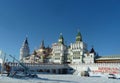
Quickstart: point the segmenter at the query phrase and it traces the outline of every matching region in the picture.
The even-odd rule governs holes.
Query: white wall
[[[106,73],[120,74],[120,63],[97,63],[89,64],[85,64],[81,63],[83,64],[70,64],[69,66],[73,68],[74,69],[79,72],[84,71],[88,71],[88,68],[90,72],[101,73],[105,74]]]

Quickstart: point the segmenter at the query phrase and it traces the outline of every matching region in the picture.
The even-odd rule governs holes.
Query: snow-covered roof
[[[115,55],[117,56],[101,56],[95,60],[106,60],[106,59],[110,60],[113,59],[111,60],[116,59],[120,59],[120,55]]]

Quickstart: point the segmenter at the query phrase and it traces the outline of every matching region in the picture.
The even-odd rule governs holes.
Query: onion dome
[[[82,41],[82,36],[80,32],[79,31],[76,37],[76,42],[81,41]]]
[[[64,39],[62,33],[60,33],[60,36],[58,40],[58,43],[63,44],[64,44]]]

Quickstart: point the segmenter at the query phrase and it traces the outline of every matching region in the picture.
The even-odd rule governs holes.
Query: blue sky
[[[60,33],[62,33],[66,42],[67,46],[71,43],[75,42],[75,38],[77,33],[78,28],[81,33],[83,38],[83,40],[88,46],[89,51],[92,45],[93,45],[95,49],[99,54],[100,55],[119,55],[120,53],[120,4],[119,6],[120,2],[119,0],[0,0],[0,49],[1,49],[8,54],[11,54],[17,57],[19,57],[19,51],[26,36],[27,34],[28,36],[29,43],[31,54],[35,48],[39,48],[40,44],[40,42],[44,39],[46,47],[47,45],[51,46],[51,44],[57,42]]]

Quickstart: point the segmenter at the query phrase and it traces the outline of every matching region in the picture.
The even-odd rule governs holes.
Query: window
[[[55,53],[55,56],[60,56],[60,53]]]
[[[55,58],[55,60],[59,60],[61,58]]]
[[[80,57],[73,57],[73,59],[80,59]]]

